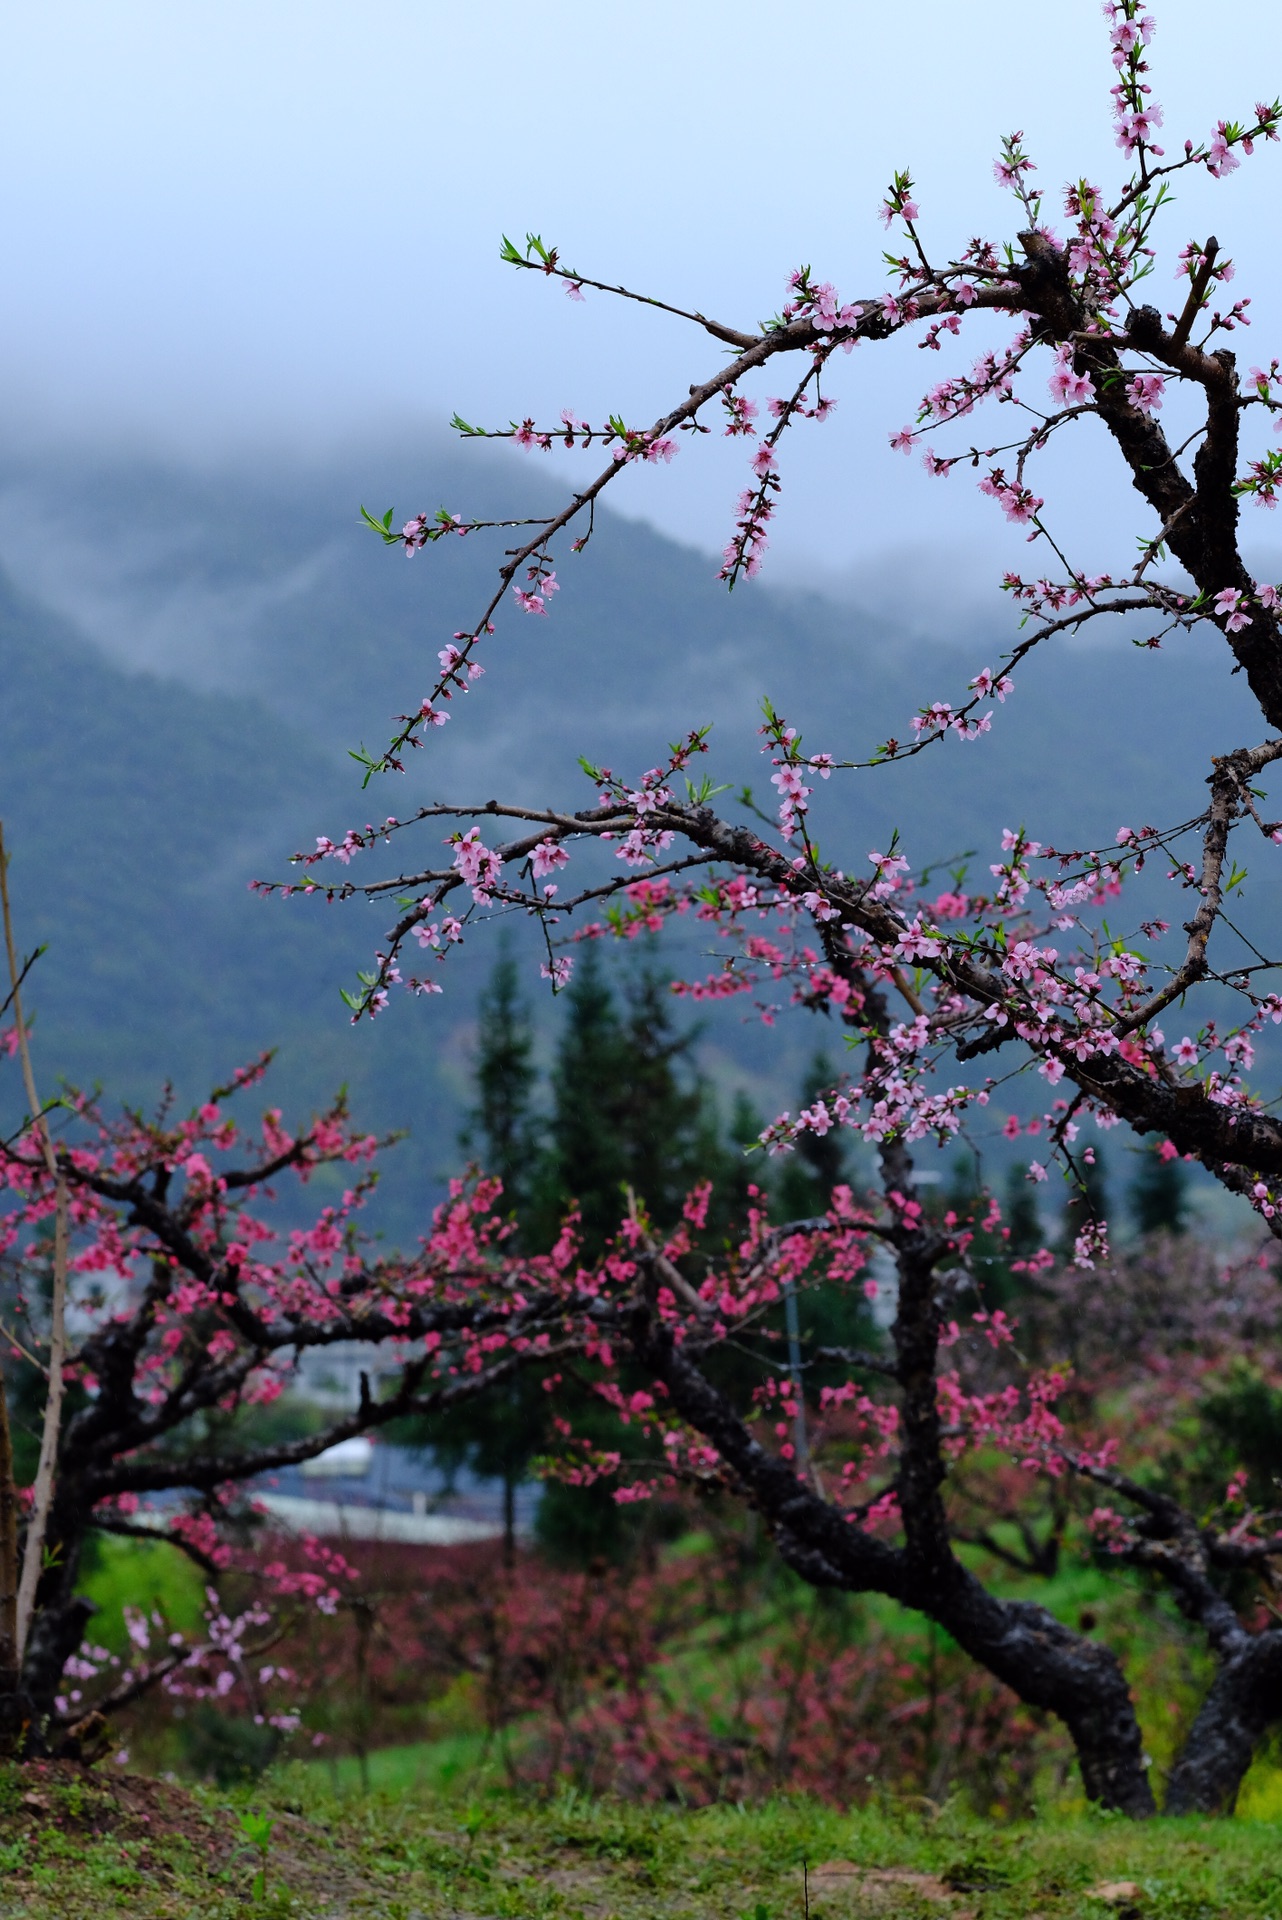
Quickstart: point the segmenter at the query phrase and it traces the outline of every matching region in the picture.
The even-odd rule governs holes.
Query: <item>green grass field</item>
[[[546,1802],[524,1801],[474,1780],[470,1796],[394,1779],[386,1760],[369,1795],[329,1784],[325,1767],[292,1765],[245,1793],[194,1792],[117,1773],[0,1768],[0,1914],[7,1920],[60,1920],[128,1912],[136,1920],[226,1920],[251,1913],[305,1919],[474,1920],[668,1920],[843,1920],[1103,1920],[1108,1914],[1179,1920],[1282,1920],[1282,1852],[1271,1820],[1157,1821],[1144,1826],[1086,1814],[1056,1814],[1002,1827],[978,1821],[955,1806],[875,1805],[850,1815],[788,1797],[754,1809],[637,1807],[565,1794]],[[264,1887],[254,1887],[263,1860],[246,1842],[240,1818],[247,1810],[272,1820]]]
[[[1149,1915],[1174,1920],[1282,1920],[1282,1773],[1272,1755],[1252,1769],[1234,1820],[1133,1823],[1089,1813],[1062,1783],[1029,1821],[982,1819],[958,1796],[942,1805],[880,1797],[850,1813],[787,1794],[749,1808],[627,1805],[565,1791],[545,1800],[510,1790],[498,1752],[485,1740],[474,1685],[464,1678],[431,1709],[432,1739],[373,1750],[363,1765],[336,1739],[331,1756],[277,1766],[252,1788],[216,1789],[136,1776],[108,1761],[93,1772],[0,1768],[0,1920],[56,1920],[127,1912],[138,1920],[217,1920],[236,1914],[387,1920],[650,1920],[702,1915],[715,1920],[1060,1920]],[[1069,1561],[1053,1581],[1026,1586],[1067,1620],[1090,1608],[1101,1634],[1128,1643],[1158,1780],[1206,1675],[1164,1599]],[[157,1605],[173,1620],[195,1626],[202,1595],[196,1571],[166,1546],[104,1541],[87,1582],[101,1609],[94,1633],[109,1646],[123,1639],[122,1603]],[[711,1691],[728,1655],[714,1623],[700,1622],[676,1652],[669,1680],[690,1698]],[[742,1621],[733,1658],[752,1661],[785,1628],[798,1599],[786,1582]],[[864,1602],[863,1630],[894,1633],[911,1660],[925,1655],[922,1623],[875,1599]],[[274,1821],[263,1888],[254,1885],[263,1864],[239,1824],[247,1811]],[[508,1733],[517,1754],[529,1730],[518,1722]]]

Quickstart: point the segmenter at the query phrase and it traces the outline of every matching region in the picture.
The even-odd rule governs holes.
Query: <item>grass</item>
[[[321,1920],[694,1920],[805,1920],[807,1886],[812,1920],[1104,1920],[1108,1914],[1178,1920],[1282,1920],[1282,1856],[1271,1820],[1126,1822],[1079,1812],[998,1827],[947,1807],[883,1804],[846,1814],[794,1797],[747,1809],[723,1805],[699,1811],[625,1805],[566,1792],[546,1803],[519,1799],[474,1777],[469,1795],[424,1785],[335,1791],[322,1767],[293,1765],[242,1793],[193,1792],[117,1774],[0,1766],[0,1917],[33,1920],[129,1914],[132,1920],[227,1920],[248,1914]],[[263,1851],[245,1846],[246,1814],[257,1831],[270,1830],[262,1886]]]
[[[113,1652],[123,1652],[129,1645],[122,1612],[126,1604],[150,1615],[158,1611],[169,1629],[190,1633],[199,1632],[203,1618],[205,1581],[197,1567],[182,1552],[166,1542],[94,1534],[78,1589],[98,1608],[90,1636]]]
[[[483,1732],[466,1731],[431,1740],[378,1749],[368,1754],[363,1782],[360,1762],[350,1754],[329,1762],[311,1763],[310,1772],[323,1765],[332,1791],[339,1797],[366,1790],[390,1798],[427,1792],[448,1795],[469,1790],[469,1784],[485,1775],[488,1742]]]
[[[88,1776],[72,1768],[0,1769],[0,1920],[129,1914],[131,1920],[225,1920],[244,1913],[342,1920],[742,1920],[1071,1920],[1154,1915],[1170,1920],[1282,1920],[1282,1775],[1274,1754],[1252,1769],[1236,1820],[1129,1824],[1049,1801],[1033,1822],[994,1824],[951,1804],[887,1801],[845,1814],[793,1795],[745,1809],[631,1806],[565,1792],[544,1802],[508,1791],[466,1676],[431,1714],[436,1739],[371,1752],[364,1769],[350,1756],[281,1766],[251,1790],[184,1789],[103,1766]],[[1200,1689],[1180,1632],[1160,1599],[1070,1562],[1051,1583],[1027,1583],[1036,1596],[1074,1624],[1089,1609],[1101,1637],[1127,1637],[1157,1777]],[[105,1642],[123,1641],[122,1602],[157,1607],[176,1624],[195,1625],[202,1597],[196,1571],[163,1544],[103,1540],[88,1582]],[[675,1655],[671,1678],[689,1698],[703,1698],[734,1660],[754,1660],[790,1622],[796,1597],[786,1586],[746,1612],[733,1647],[721,1645],[725,1624],[703,1623]],[[908,1659],[925,1658],[925,1634],[890,1604],[862,1602],[862,1629],[894,1633]],[[249,1830],[271,1832],[265,1849],[246,1844]]]

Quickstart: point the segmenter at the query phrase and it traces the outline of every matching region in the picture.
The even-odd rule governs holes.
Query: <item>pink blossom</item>
[[[474,899],[479,903],[487,902],[499,881],[502,865],[498,855],[481,842],[479,828],[473,827],[457,838],[454,865],[466,884],[471,887]]]
[[[1161,410],[1165,389],[1165,379],[1162,375],[1138,373],[1127,383],[1126,395],[1135,409],[1150,416]]]
[[[1221,120],[1217,125],[1216,130],[1211,142],[1206,161],[1207,169],[1214,177],[1221,178],[1237,169],[1240,164],[1238,157],[1232,150],[1228,140],[1226,122]]]
[[[541,878],[568,864],[570,855],[559,843],[545,839],[534,848],[531,855],[532,872],[536,879]]]
[[[1066,345],[1059,348],[1056,355],[1055,368],[1048,383],[1051,396],[1066,406],[1090,403],[1094,398],[1094,392],[1089,379],[1074,372],[1072,366],[1072,348]]]
[[[1226,628],[1230,633],[1240,631],[1250,624],[1251,617],[1242,604],[1244,596],[1240,590],[1228,587],[1216,595],[1213,603],[1217,613],[1225,618]]]
[[[1009,676],[995,677],[989,668],[985,667],[969,682],[969,686],[980,698],[987,698],[995,693],[1000,702],[1004,702],[1007,695],[1013,691],[1013,682]]]
[[[1012,486],[1007,482],[1001,469],[993,469],[978,481],[979,490],[997,500],[1007,518],[1016,523],[1026,523],[1033,519],[1045,503],[1043,499],[1033,495],[1028,488]]]

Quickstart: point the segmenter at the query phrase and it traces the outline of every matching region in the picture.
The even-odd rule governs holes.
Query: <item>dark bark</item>
[[[1265,1735],[1282,1717],[1282,1630],[1274,1629],[1255,1637],[1241,1636],[1242,1645],[1225,1659],[1203,1703],[1171,1775],[1165,1809],[1170,1814],[1197,1812],[1232,1813],[1241,1784]]]
[[[510,1572],[515,1565],[516,1553],[516,1479],[510,1471],[503,1475],[503,1558],[505,1568]]]
[[[56,1714],[55,1702],[66,1663],[81,1647],[89,1620],[97,1610],[93,1602],[81,1595],[65,1594],[52,1604],[43,1607],[34,1615],[24,1662],[23,1684],[43,1726]]]
[[[14,1478],[11,1434],[4,1380],[0,1374],[0,1758],[31,1751],[33,1731],[39,1726],[36,1706],[20,1679],[17,1657],[17,1598],[20,1568],[18,1495]]]
[[[1065,1627],[1040,1606],[997,1599],[949,1552],[914,1556],[869,1534],[803,1484],[789,1464],[766,1451],[753,1437],[729,1402],[645,1307],[638,1307],[632,1325],[632,1344],[638,1358],[666,1386],[675,1410],[713,1444],[769,1527],[784,1560],[809,1583],[856,1592],[880,1592],[936,1621],[972,1656],[1028,1704],[1060,1717],[1075,1742],[1086,1794],[1103,1806],[1135,1816],[1152,1815],[1155,1806],[1144,1764],[1140,1731],[1124,1675],[1114,1653]]]
[[[1117,342],[1106,338],[1081,343],[1080,334],[1091,318],[1071,284],[1067,256],[1036,234],[1021,235],[1030,262],[1018,275],[1031,307],[1052,339],[1063,342],[1079,336],[1074,366],[1092,377],[1099,414],[1131,471],[1132,484],[1158,515],[1171,551],[1206,596],[1234,587],[1253,602],[1255,584],[1238,551],[1239,502],[1233,491],[1237,465],[1240,406],[1235,356],[1226,350],[1208,353],[1164,329],[1158,310],[1145,306],[1135,312],[1121,344],[1146,352],[1204,390],[1207,426],[1188,480],[1176,463],[1175,454],[1159,424],[1133,407],[1126,396]],[[1282,637],[1275,614],[1253,604],[1250,623],[1236,633],[1220,628],[1270,726],[1282,730]]]
[[[1239,1168],[1265,1179],[1282,1178],[1282,1122],[1265,1110],[1227,1108],[1210,1099],[1202,1085],[1154,1078],[1119,1055],[1095,1055],[1083,1063],[1066,1047],[1060,1056],[1066,1078],[1116,1112],[1139,1133],[1154,1132],[1171,1139],[1182,1153],[1194,1153],[1227,1185],[1225,1168]],[[669,827],[720,860],[764,877],[784,891],[799,896],[816,884],[813,874],[793,870],[785,859],[749,829],[722,821],[710,807],[669,805],[652,816],[658,826]],[[866,886],[825,873],[821,878],[825,897],[839,912],[829,931],[850,925],[893,947],[903,928],[886,904],[869,899]],[[982,1006],[1001,1003],[1006,991],[1003,981],[979,958],[954,951],[942,958],[925,957],[918,964]]]

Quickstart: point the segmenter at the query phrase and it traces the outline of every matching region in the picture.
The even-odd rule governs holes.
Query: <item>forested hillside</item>
[[[823,597],[750,585],[727,597],[707,556],[605,514],[585,555],[558,557],[563,588],[547,621],[508,613],[490,645],[485,677],[401,783],[362,790],[346,747],[383,743],[390,717],[426,692],[438,648],[482,603],[497,549],[475,536],[407,562],[358,527],[357,505],[512,511],[546,484],[536,470],[410,452],[391,440],[305,470],[284,460],[216,474],[100,457],[14,464],[0,478],[0,555],[13,581],[0,589],[0,805],[12,846],[22,939],[49,943],[34,986],[42,1075],[94,1079],[142,1100],[170,1073],[186,1098],[260,1046],[280,1045],[274,1098],[294,1108],[345,1080],[370,1123],[410,1128],[386,1219],[401,1234],[457,1154],[477,984],[491,960],[487,942],[472,941],[444,998],[396,1006],[373,1028],[350,1029],[337,994],[376,943],[383,922],[364,907],[257,901],[247,880],[284,874],[290,850],[428,795],[483,798],[490,785],[563,804],[587,799],[578,754],[639,774],[690,724],[714,722],[712,773],[735,784],[764,782],[755,733],[763,693],[801,727],[814,747],[906,735],[923,699],[951,698],[1015,636],[1011,612],[995,593],[991,626],[923,642]],[[1207,638],[1142,652],[1121,639],[1113,646],[1057,650],[1029,661],[992,734],[975,746],[951,740],[910,764],[835,778],[814,817],[849,860],[900,835],[916,859],[988,852],[1000,827],[1026,818],[1044,838],[1085,827],[1108,843],[1138,794],[1168,822],[1199,811],[1211,755],[1254,736]],[[746,1084],[762,1103],[788,1100],[815,1038],[804,1022],[768,1062],[737,1005],[707,1025],[703,1059],[718,1082]],[[1171,920],[1182,903],[1154,876]],[[1267,913],[1248,888],[1243,914]]]

